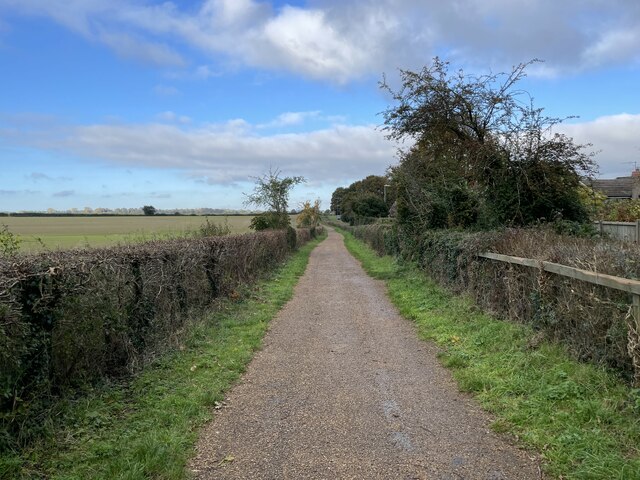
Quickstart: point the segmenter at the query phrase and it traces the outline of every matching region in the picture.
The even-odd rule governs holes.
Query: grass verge
[[[269,322],[291,297],[298,279],[304,272],[311,252],[324,236],[303,246],[290,260],[267,279],[251,287],[240,301],[226,301],[204,321],[197,325],[182,349],[166,355],[125,386],[109,386],[67,404],[61,411],[62,418],[56,422],[61,425],[50,438],[23,455],[0,459],[0,478],[105,479],[180,479],[189,477],[185,467],[197,439],[199,427],[211,418],[211,411],[223,398],[224,393],[238,378],[260,344]]]
[[[640,390],[625,385],[613,374],[597,367],[572,360],[560,345],[540,341],[528,326],[501,321],[481,312],[469,300],[450,294],[414,266],[399,264],[391,257],[378,257],[374,251],[348,233],[342,232],[348,250],[358,259],[369,274],[386,282],[390,297],[403,316],[414,321],[422,338],[435,341],[441,348],[441,362],[451,369],[461,389],[473,393],[485,409],[495,414],[494,430],[513,433],[524,446],[537,450],[545,458],[547,474],[564,479],[640,479]]]

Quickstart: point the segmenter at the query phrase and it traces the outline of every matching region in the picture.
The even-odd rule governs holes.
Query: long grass
[[[238,379],[260,344],[269,322],[292,295],[297,279],[304,273],[311,250],[323,239],[319,238],[302,247],[286,264],[267,279],[254,286],[238,299],[226,301],[203,321],[198,322],[182,348],[165,356],[126,385],[104,386],[88,396],[68,401],[58,412],[56,418],[47,419],[51,424],[49,437],[31,450],[22,454],[0,458],[0,478],[105,479],[188,479],[186,465],[198,436],[199,427],[211,418],[211,411],[223,400],[224,392]]]
[[[348,233],[343,232],[347,249],[360,260],[369,274],[386,282],[390,298],[404,317],[414,320],[421,338],[435,342],[441,347],[441,362],[451,369],[461,389],[473,393],[482,406],[495,415],[494,430],[515,434],[523,446],[537,450],[546,462],[545,470],[552,477],[567,479],[612,479],[627,480],[640,479],[640,390],[630,388],[611,372],[572,360],[560,345],[543,342],[530,327],[496,319],[480,311],[468,300],[451,294],[437,285],[415,266],[397,263],[392,257],[378,257],[374,251]]]

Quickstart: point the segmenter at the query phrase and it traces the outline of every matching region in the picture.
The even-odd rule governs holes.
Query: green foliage
[[[0,230],[0,256],[12,256],[16,254],[20,249],[21,239],[10,231],[9,230],[8,226],[3,224]]]
[[[594,218],[598,220],[629,222],[634,222],[640,218],[640,199],[630,199],[628,200],[609,200],[595,206]]]
[[[321,200],[317,199],[312,206],[310,201],[305,201],[302,206],[302,209],[299,214],[297,218],[297,227],[303,227],[314,228],[318,226],[320,219],[320,201]]]
[[[245,205],[252,205],[267,208],[270,212],[282,215],[286,215],[288,208],[288,202],[291,189],[296,185],[306,182],[304,178],[300,176],[280,178],[280,170],[271,170],[263,176],[255,178],[256,183],[253,193],[246,195]]]
[[[257,231],[273,229],[286,229],[290,227],[290,221],[288,213],[264,212],[253,217],[250,224],[250,228]]]
[[[349,187],[336,189],[332,196],[332,209],[341,215],[341,219],[352,224],[358,223],[359,219],[364,219],[386,217],[389,211],[389,207],[395,200],[395,189],[389,185],[389,178],[382,176],[370,175],[363,179],[352,183]],[[385,202],[385,184],[387,193]]]
[[[578,195],[581,202],[588,213],[590,219],[600,219],[602,215],[602,210],[608,198],[603,193],[588,186],[583,183],[578,187]]]
[[[151,216],[156,214],[157,210],[156,208],[150,205],[146,205],[142,207],[142,208],[144,215],[146,215]]]
[[[572,360],[563,347],[546,341],[528,326],[497,320],[481,312],[467,300],[451,295],[410,264],[399,263],[390,257],[379,257],[371,250],[347,234],[344,239],[348,249],[361,261],[369,274],[386,281],[391,299],[404,316],[414,321],[422,338],[437,342],[441,350],[441,361],[452,370],[461,388],[474,394],[484,407],[496,417],[493,427],[496,431],[513,433],[524,447],[537,449],[546,462],[545,469],[550,476],[568,479],[640,479],[640,431],[638,391],[625,385],[613,374],[601,368]]]
[[[429,228],[508,225],[526,225],[543,219],[550,220],[560,217],[572,221],[586,221],[587,212],[578,194],[580,175],[592,173],[594,165],[591,155],[583,153],[585,146],[575,145],[571,139],[551,131],[562,120],[544,116],[542,109],[534,108],[529,98],[516,86],[525,76],[526,64],[519,64],[509,73],[476,76],[466,75],[461,71],[450,74],[447,63],[435,57],[432,64],[417,72],[401,70],[402,87],[396,92],[385,83],[381,85],[392,94],[396,104],[383,112],[388,137],[394,140],[414,140],[414,146],[402,154],[399,165],[391,169],[391,181],[397,188],[400,227],[415,231]]]
[[[333,212],[337,215],[342,215],[342,203],[343,197],[346,192],[346,189],[342,187],[338,187],[333,193],[331,198],[330,209]]]

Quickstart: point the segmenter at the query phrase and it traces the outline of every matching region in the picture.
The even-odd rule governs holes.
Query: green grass
[[[188,477],[185,466],[193,451],[200,427],[211,418],[211,411],[227,389],[237,380],[260,345],[269,322],[292,295],[297,279],[304,273],[311,250],[323,239],[318,239],[301,248],[286,264],[266,280],[248,289],[242,300],[235,302],[227,301],[195,327],[184,348],[167,355],[139,375],[129,385],[104,387],[90,395],[67,403],[60,413],[50,438],[20,457],[0,458],[0,478],[105,479],[180,479]]]
[[[130,242],[137,242],[152,238],[184,235],[186,233],[197,229],[204,223],[206,218],[215,223],[228,223],[232,233],[247,233],[252,216],[184,216],[126,216],[82,217],[0,217],[0,225],[7,225],[10,231],[19,236],[22,242],[20,247],[24,251],[40,251],[44,249],[67,249],[81,247],[98,247]],[[295,215],[291,221],[295,226]]]
[[[571,359],[561,346],[537,340],[534,332],[528,327],[499,320],[481,312],[467,299],[452,295],[437,285],[414,266],[400,264],[390,257],[378,257],[372,250],[349,234],[344,233],[346,247],[359,260],[370,275],[385,280],[390,297],[404,317],[414,320],[421,338],[435,341],[441,348],[441,362],[451,369],[462,390],[472,392],[483,407],[495,415],[494,430],[515,434],[522,445],[540,452],[546,462],[545,470],[552,476],[568,479],[640,479],[640,390],[628,387],[612,373]]]

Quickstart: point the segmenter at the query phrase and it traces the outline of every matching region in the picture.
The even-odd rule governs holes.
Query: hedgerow
[[[136,371],[170,347],[178,345],[195,313],[209,307],[221,296],[236,296],[240,284],[249,284],[284,260],[292,248],[311,240],[312,233],[306,228],[295,231],[269,231],[240,235],[156,241],[108,248],[50,252],[34,255],[20,255],[0,258],[0,452],[26,444],[37,435],[42,419],[39,415],[60,395],[105,379],[122,377]]]

